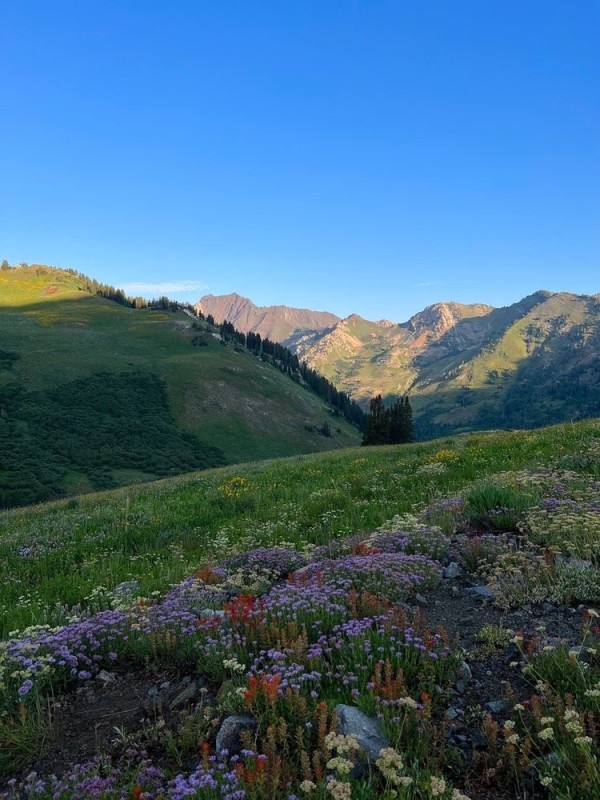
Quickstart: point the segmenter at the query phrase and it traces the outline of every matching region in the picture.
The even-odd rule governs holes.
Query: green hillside
[[[273,367],[232,344],[223,344],[216,335],[194,329],[194,320],[181,311],[129,308],[85,291],[83,280],[69,272],[36,265],[0,270],[0,506],[40,501],[67,492],[89,491],[221,464],[296,454],[349,446],[359,441],[358,431],[332,412],[324,402]],[[318,433],[328,420],[332,436]]]

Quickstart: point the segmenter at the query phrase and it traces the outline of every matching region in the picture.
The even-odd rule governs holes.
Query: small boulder
[[[139,596],[140,585],[138,580],[124,581],[113,588],[112,594],[119,600],[127,600]]]
[[[241,734],[245,731],[251,731],[255,729],[257,725],[256,719],[250,715],[242,714],[229,716],[225,718],[217,734],[216,741],[216,748],[217,754],[223,750],[227,750],[230,755],[239,754],[243,747],[241,740]]]
[[[190,681],[185,684],[183,689],[179,692],[171,702],[169,706],[170,710],[174,710],[182,707],[195,698],[198,692],[199,688],[198,682],[194,681]]]
[[[106,685],[111,684],[116,682],[116,677],[114,673],[107,672],[107,671],[103,669],[97,674],[96,679],[97,681]]]
[[[460,576],[462,572],[460,565],[456,562],[452,561],[445,567],[442,574],[443,578],[450,579],[454,579]]]
[[[493,714],[500,714],[507,709],[508,705],[507,701],[503,700],[496,700],[485,703],[485,709],[489,711]]]
[[[336,706],[337,722],[337,733],[347,736],[354,736],[360,745],[368,761],[375,761],[379,756],[380,751],[384,748],[392,747],[390,741],[384,736],[380,722],[375,718],[368,716],[355,707],[341,704]]]

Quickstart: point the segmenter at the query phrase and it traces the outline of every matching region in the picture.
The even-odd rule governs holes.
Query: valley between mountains
[[[331,323],[325,313],[275,306],[261,309],[240,295],[203,296],[196,307],[219,322],[226,319],[240,329],[254,331],[264,336],[283,335],[282,343],[357,401],[367,405],[369,399],[380,393],[388,403],[400,396],[409,395],[415,412],[415,428],[418,439],[467,430],[506,427],[530,427],[600,414],[600,296],[539,291],[505,308],[493,308],[485,304],[435,303],[401,324],[385,320],[370,322],[355,314]]]

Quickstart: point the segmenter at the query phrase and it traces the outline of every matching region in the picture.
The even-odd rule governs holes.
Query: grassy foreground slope
[[[0,561],[4,567],[4,580],[0,586],[0,611],[4,632],[38,622],[57,622],[55,603],[70,606],[88,602],[97,586],[109,589],[125,580],[138,579],[143,596],[162,590],[214,559],[256,547],[321,545],[345,536],[373,530],[387,520],[456,491],[471,482],[509,470],[542,469],[552,465],[568,468],[579,459],[587,465],[589,444],[600,436],[600,423],[595,421],[551,427],[533,432],[477,433],[412,445],[360,448],[261,463],[247,464],[195,473],[36,507],[0,513]]]
[[[600,783],[600,420],[525,432],[468,434],[424,444],[358,449],[229,467],[0,514],[1,608],[4,626],[0,647],[0,799],[5,800],[237,800],[393,800],[598,800]]]
[[[191,318],[182,312],[129,308],[83,291],[81,279],[67,271],[38,266],[0,270],[0,448],[4,454],[0,469],[0,507],[44,500],[61,494],[86,492],[227,463],[351,446],[359,441],[359,432],[340,418],[333,419],[326,404],[273,367],[207,333],[199,336]],[[328,419],[333,436],[327,437],[317,432]]]

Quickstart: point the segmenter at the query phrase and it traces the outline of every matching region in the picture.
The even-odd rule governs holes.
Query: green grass
[[[355,448],[336,453],[310,455],[194,473],[117,490],[0,514],[0,559],[3,565],[0,599],[2,633],[36,623],[61,621],[66,611],[56,607],[83,604],[98,585],[110,588],[125,580],[139,579],[141,593],[146,596],[184,578],[202,564],[239,550],[289,543],[297,547],[328,543],[345,535],[371,531],[397,515],[410,513],[435,499],[455,492],[475,481],[509,470],[540,469],[567,453],[585,455],[600,432],[600,423],[592,421],[529,432],[466,435],[432,442],[381,448]],[[418,472],[424,463],[442,463],[443,468]]]

